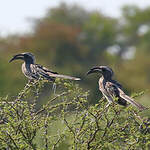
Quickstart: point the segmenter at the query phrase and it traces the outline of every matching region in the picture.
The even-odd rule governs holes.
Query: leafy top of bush
[[[68,150],[70,149],[79,150],[116,149],[150,149],[150,120],[146,117],[142,117],[141,113],[136,110],[136,108],[132,108],[132,106],[124,107],[116,105],[115,103],[106,108],[107,102],[101,99],[98,104],[92,106],[88,104],[88,99],[89,91],[85,91],[79,87],[79,85],[69,81],[65,81],[57,80],[55,84],[56,84],[56,88],[47,101],[41,108],[37,108],[38,99],[40,95],[41,91],[46,81],[41,81],[36,81],[27,84],[23,90],[19,93],[17,97],[9,98],[10,97],[1,98],[0,105],[0,143],[1,149],[22,150],[28,150],[32,149],[35,150],[40,149],[47,150],[51,149],[62,150]]]

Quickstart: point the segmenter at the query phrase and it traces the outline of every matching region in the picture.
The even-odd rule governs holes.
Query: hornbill
[[[11,62],[15,60],[19,60],[18,59],[25,61],[24,62],[22,65],[22,71],[25,76],[30,80],[38,80],[40,77],[48,80],[54,82],[55,80],[55,78],[60,78],[74,80],[80,80],[80,78],[73,77],[65,75],[58,74],[57,72],[54,72],[38,64],[35,64],[35,58],[33,54],[31,53],[26,52],[24,53],[18,54],[14,56],[13,57],[9,62]]]
[[[104,97],[108,100],[109,103],[108,105],[113,102],[115,98],[117,99],[117,103],[124,106],[127,106],[127,102],[128,102],[133,105],[137,107],[139,110],[143,110],[147,108],[142,105],[136,102],[135,101],[134,99],[126,95],[122,89],[122,88],[121,84],[114,80],[112,78],[114,74],[113,70],[110,67],[106,66],[97,66],[92,68],[87,72],[87,76],[88,75],[92,73],[99,73],[103,76],[100,77],[98,84],[99,82],[99,89],[102,93]]]

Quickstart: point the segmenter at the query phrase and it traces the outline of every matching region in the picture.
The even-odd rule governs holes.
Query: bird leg
[[[104,95],[101,99],[104,101],[106,101],[106,99]]]
[[[108,101],[108,103],[104,109],[106,109],[113,103],[110,101]]]
[[[29,86],[33,81],[34,80],[28,80],[27,86]]]
[[[56,95],[56,83],[53,83],[52,90],[54,91],[54,95]]]

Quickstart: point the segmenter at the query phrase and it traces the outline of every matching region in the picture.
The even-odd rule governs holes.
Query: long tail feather
[[[78,81],[82,79],[74,77],[73,77],[65,75],[55,74],[51,74],[50,72],[50,75],[49,73],[50,77],[62,78],[65,79],[74,80]]]
[[[144,110],[147,109],[147,108],[139,103],[135,102],[135,100],[128,96],[124,93],[121,92],[119,96],[128,102],[136,107],[140,110]]]

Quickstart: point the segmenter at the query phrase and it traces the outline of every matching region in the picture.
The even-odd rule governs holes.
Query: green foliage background
[[[85,77],[85,73],[94,65],[109,65],[114,69],[116,78],[124,85],[124,88],[128,93],[142,91],[150,88],[149,49],[149,11],[150,11],[149,7],[142,9],[135,6],[125,6],[122,10],[122,16],[119,18],[114,18],[107,16],[100,12],[94,11],[88,11],[77,5],[71,6],[63,3],[59,6],[48,10],[44,17],[37,19],[33,19],[32,22],[33,26],[32,31],[25,34],[11,34],[6,37],[0,37],[0,69],[1,73],[0,80],[0,95],[5,96],[6,94],[13,95],[17,94],[24,85],[27,80],[25,79],[20,70],[21,62],[16,62],[9,64],[8,62],[11,57],[17,53],[26,52],[31,52],[35,54],[37,62],[49,68],[62,74],[74,75],[82,78],[81,86],[86,89],[91,91],[91,103],[96,103],[100,97],[100,93],[98,92],[97,83],[99,76]],[[149,100],[146,100],[142,100],[143,98],[139,98],[142,103],[149,104]],[[130,53],[135,53],[133,57],[130,57]],[[147,93],[144,99],[148,99],[146,97],[150,95]],[[44,92],[48,92],[46,88]]]
[[[148,107],[150,106],[149,95],[150,97],[150,62],[149,58],[150,54],[150,46],[149,42],[150,32],[150,7],[143,9],[133,6],[123,6],[122,11],[121,18],[113,18],[106,15],[101,12],[95,11],[88,11],[77,5],[68,5],[63,3],[57,7],[47,10],[44,17],[32,20],[32,31],[25,34],[10,34],[5,37],[0,37],[0,93],[1,99],[0,108],[0,116],[2,121],[0,125],[0,144],[3,149],[7,148],[12,149],[59,149],[63,150],[74,149],[150,149],[149,143],[150,139],[149,134],[150,130],[149,125],[149,111],[142,113],[131,107],[125,108],[115,105],[110,106],[109,109],[105,110],[106,101],[101,100],[101,94],[99,91],[97,82],[100,76],[96,75],[87,77],[85,74],[91,67],[98,65],[108,65],[113,68],[115,74],[115,78],[123,85],[124,89],[129,95],[136,96],[136,100]],[[31,84],[26,84],[27,80],[21,72],[21,66],[22,62],[18,61],[10,64],[8,62],[13,55],[23,52],[32,52],[36,57],[37,63],[45,66],[50,69],[66,75],[81,77],[82,80],[76,84],[70,82],[60,81],[56,81],[56,93],[52,90],[53,84],[41,80]],[[23,91],[20,90],[26,85]],[[143,95],[141,91],[145,91]]]

